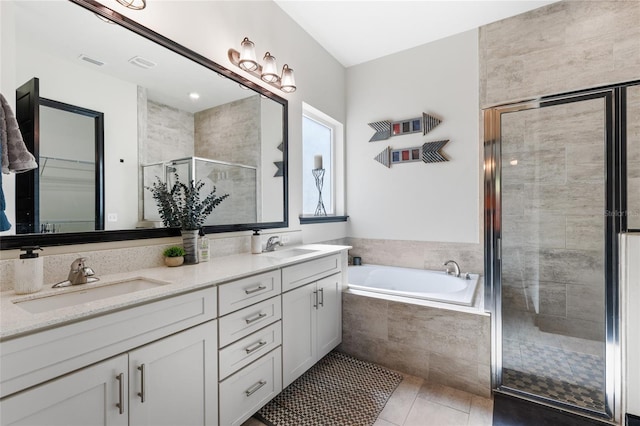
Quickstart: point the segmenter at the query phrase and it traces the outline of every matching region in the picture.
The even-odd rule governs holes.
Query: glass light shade
[[[238,66],[247,71],[253,71],[258,68],[258,64],[256,60],[255,49],[254,43],[250,41],[246,36],[241,43],[240,54]]]
[[[133,10],[141,10],[145,8],[146,6],[146,0],[117,0],[117,2],[126,7]]]
[[[267,51],[263,59],[263,63],[262,70],[261,79],[266,82],[272,83],[277,82],[280,78],[277,73],[276,58]]]
[[[293,69],[289,68],[287,64],[285,64],[282,69],[281,84],[281,89],[283,92],[290,93],[296,90],[295,80],[293,72]]]

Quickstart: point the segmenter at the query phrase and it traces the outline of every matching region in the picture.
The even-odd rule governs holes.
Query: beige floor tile
[[[430,383],[425,383],[421,388],[418,394],[418,398],[446,406],[465,413],[469,413],[473,395],[469,393],[443,385]]]
[[[418,397],[415,401],[413,406],[403,426],[467,426],[469,415],[465,413],[446,406],[435,403]]]
[[[486,398],[479,397],[474,395],[472,398],[468,422],[468,426],[491,426],[493,417],[493,400]]]
[[[373,425],[374,426],[401,426],[383,419],[379,418],[378,418]]]
[[[383,410],[378,417],[379,419],[399,425],[403,424],[423,383],[423,379],[415,376],[405,376],[405,378],[394,392],[388,401]]]
[[[258,420],[253,417],[250,417],[249,419],[244,422],[241,426],[266,426],[265,424]]]

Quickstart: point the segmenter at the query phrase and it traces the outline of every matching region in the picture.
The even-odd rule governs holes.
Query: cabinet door
[[[341,284],[342,274],[337,274],[330,277],[317,281],[318,297],[317,322],[317,361],[327,354],[341,342],[342,333],[341,320]]]
[[[282,298],[283,354],[283,387],[287,386],[314,364],[316,360],[316,284],[312,283],[283,294]]]
[[[1,421],[3,426],[31,425],[64,426],[76,425],[81,426],[108,425],[127,426],[128,420],[126,403],[127,379],[127,355],[119,356],[102,362],[6,398],[0,402]],[[122,414],[119,407],[122,403]]]
[[[129,390],[130,412],[130,422],[131,426],[146,425],[215,425],[217,421],[217,324],[214,320],[147,345],[129,353],[129,365],[130,383]]]

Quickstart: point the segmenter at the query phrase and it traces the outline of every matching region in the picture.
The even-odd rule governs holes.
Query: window
[[[342,124],[312,107],[303,103],[302,150],[302,181],[303,201],[302,218],[314,218],[318,221],[328,221],[344,214],[343,185],[343,149]],[[323,172],[315,171],[321,161]],[[320,203],[318,185],[321,185],[322,198]]]

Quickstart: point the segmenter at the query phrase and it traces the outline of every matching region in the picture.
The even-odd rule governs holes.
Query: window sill
[[[349,216],[346,215],[342,216],[331,215],[327,216],[299,216],[300,224],[312,224],[321,223],[342,222],[346,222]]]

